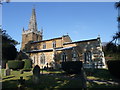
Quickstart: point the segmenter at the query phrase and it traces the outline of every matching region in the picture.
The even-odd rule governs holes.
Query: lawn
[[[46,74],[41,74],[40,79],[40,83],[36,85],[33,84],[32,73],[33,72],[25,72],[22,74],[20,74],[20,71],[13,71],[12,70],[11,75],[7,76],[3,76],[2,79],[2,87],[3,89],[8,88],[12,88],[17,89],[19,87],[18,80],[20,77],[20,75],[21,77],[22,75],[25,80],[24,88],[29,90],[36,89],[34,90],[41,88],[45,89],[62,88],[82,88],[81,80],[80,76],[72,75],[70,75],[62,74],[62,71],[52,71],[46,72],[48,71],[44,71],[42,72]],[[76,77],[77,77],[77,79],[73,78]],[[1,71],[4,72],[4,70]],[[48,74],[49,73],[51,74]]]
[[[105,69],[85,69],[87,77],[87,87],[90,88],[120,88],[120,80],[116,78],[110,74],[107,68]]]
[[[20,74],[20,71],[12,71],[11,74],[12,75],[6,76],[3,75],[4,70],[2,70],[2,87],[3,89],[8,88],[12,88],[17,89],[19,87],[18,80],[19,78],[20,80],[20,76],[24,76],[23,77],[25,80],[24,89],[29,90],[34,90],[32,89],[38,90],[40,88],[47,89],[45,90],[49,89],[64,88],[80,88],[84,87],[81,85],[83,84],[81,78],[81,77],[82,76],[73,74],[71,75],[66,74],[62,71],[46,71],[44,70],[42,75],[42,71],[41,73],[40,80],[39,84],[35,85],[33,83],[32,72],[25,72],[22,74]],[[107,69],[94,69],[96,70],[89,69],[85,69],[86,74],[87,78],[87,88],[120,88],[120,82],[119,82],[120,80],[117,79],[112,76]]]

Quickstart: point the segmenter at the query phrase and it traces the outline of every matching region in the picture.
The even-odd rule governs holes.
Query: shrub
[[[119,70],[120,66],[120,60],[109,60],[111,61],[107,61],[107,65],[109,70],[111,74],[118,78],[120,78],[120,68]]]
[[[30,71],[32,67],[32,61],[27,59],[22,60],[24,61],[24,66],[23,70],[26,71]]]
[[[21,61],[16,60],[12,61],[8,61],[8,65],[9,69],[18,70],[19,69],[23,69],[24,65],[24,61]]]
[[[62,69],[68,73],[71,74],[79,74],[81,71],[82,66],[82,62],[80,61],[69,61],[65,62],[62,62]]]

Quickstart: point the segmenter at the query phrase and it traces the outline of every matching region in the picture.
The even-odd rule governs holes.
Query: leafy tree
[[[116,9],[118,9],[118,15],[117,19],[118,23],[118,33],[117,31],[113,37],[112,41],[111,42],[115,41],[116,46],[117,44],[117,40],[118,42],[118,46],[120,43],[120,11],[119,13],[120,9],[120,1],[118,2],[116,2],[115,5]]]
[[[105,52],[114,53],[116,52],[117,48],[115,44],[113,43],[107,43],[107,45],[105,47]]]
[[[7,34],[5,30],[0,29],[0,30],[2,37],[2,60],[14,60],[16,58],[17,54],[17,49],[14,47],[19,43],[13,39]]]

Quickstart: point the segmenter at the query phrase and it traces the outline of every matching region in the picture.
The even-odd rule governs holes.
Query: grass
[[[120,88],[120,80],[119,80],[111,75],[108,70],[109,69],[85,69],[88,81],[87,82],[87,87],[90,88]]]
[[[68,78],[66,75],[60,74],[63,72],[61,71],[53,71],[47,72],[49,71],[42,71],[45,73],[51,73],[53,74],[49,74],[41,75],[40,78],[40,83],[36,85],[33,84],[32,72],[25,72],[22,74],[20,74],[20,71],[12,71],[11,74],[12,75],[6,76],[3,75],[2,80],[2,87],[3,89],[8,88],[12,88],[17,89],[19,87],[18,80],[19,78],[20,80],[20,76],[23,76],[24,80],[25,78],[25,83],[24,87],[25,86],[24,88],[29,90],[36,89],[34,90],[41,88],[45,89],[60,88],[81,88],[82,86],[82,84],[80,83],[82,83],[80,78],[76,79],[71,78],[70,75]],[[4,72],[4,70],[1,71]]]
[[[24,88],[28,90],[34,90],[32,89],[38,90],[40,88],[47,89],[45,90],[49,89],[64,88],[82,88],[82,84],[81,77],[77,75],[67,75],[63,73],[65,72],[61,71],[45,71],[44,69],[43,73],[47,73],[40,76],[40,80],[39,84],[35,85],[33,83],[33,79],[32,72],[25,72],[22,74],[20,74],[20,71],[13,71],[12,70],[11,75],[7,76],[4,76],[3,71],[4,73],[4,69],[2,69],[2,81],[3,89],[6,88],[13,88],[17,89],[19,87],[18,82],[18,78],[19,80],[20,76],[23,76],[24,80],[25,78],[25,83]],[[112,82],[116,82],[117,79],[112,76],[107,69],[85,69],[85,70],[87,77],[88,81],[87,82],[87,88],[120,88],[120,84],[110,83]]]

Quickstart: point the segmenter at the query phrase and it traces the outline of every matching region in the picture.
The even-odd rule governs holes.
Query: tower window
[[[52,44],[54,49],[56,46],[56,41],[52,41],[54,42]]]
[[[43,49],[46,49],[46,43],[43,43]]]
[[[25,36],[28,37],[28,35]]]

